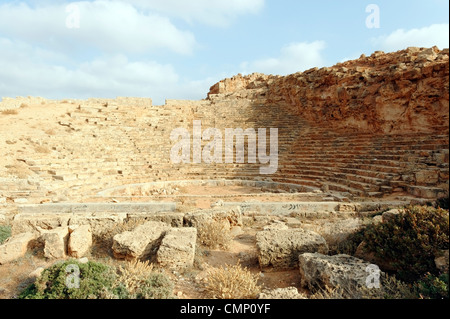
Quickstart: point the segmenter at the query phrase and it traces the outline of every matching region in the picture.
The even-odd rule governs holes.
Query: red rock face
[[[301,117],[316,125],[339,131],[354,131],[370,133],[393,134],[420,132],[433,133],[448,133],[449,121],[449,49],[441,51],[435,47],[430,49],[418,48],[411,48],[393,53],[376,52],[369,57],[363,56],[359,59],[338,64],[330,68],[314,69],[284,77],[260,74],[256,73],[248,76],[239,75],[215,84],[208,95],[210,99],[224,95],[228,98],[259,99],[268,104],[274,104],[292,109]]]

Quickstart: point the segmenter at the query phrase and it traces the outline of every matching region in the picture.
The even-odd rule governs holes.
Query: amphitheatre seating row
[[[263,180],[304,185],[366,197],[380,197],[394,193],[408,193],[417,197],[432,198],[443,194],[448,190],[449,136],[416,134],[402,135],[339,134],[323,127],[315,127],[287,109],[261,104],[238,102],[231,100],[218,103],[209,101],[170,101],[164,106],[130,106],[126,104],[95,102],[88,105],[81,105],[70,114],[70,128],[73,132],[68,136],[52,136],[49,142],[52,146],[52,152],[48,154],[38,154],[22,159],[39,177],[41,188],[31,189],[24,195],[40,197],[43,189],[56,193],[69,190],[71,196],[94,194],[104,189],[120,185],[161,181],[199,179],[222,179]],[[171,141],[170,134],[173,129],[182,127],[192,131],[193,120],[202,120],[202,129],[214,127],[224,130],[228,128],[279,128],[279,161],[277,174],[272,175],[261,175],[259,171],[261,164],[172,164],[170,160]],[[419,178],[416,172],[421,172],[426,178]]]

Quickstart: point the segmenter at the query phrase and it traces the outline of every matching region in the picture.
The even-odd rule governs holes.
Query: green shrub
[[[407,282],[413,282],[422,278],[425,274],[430,273],[435,275],[439,274],[434,262],[438,250],[449,250],[449,212],[439,208],[420,206],[406,207],[399,215],[395,215],[389,222],[368,226],[364,233],[364,240],[367,245],[367,249],[372,252],[379,258],[385,260],[392,261],[393,266],[398,270],[397,274],[399,279]]]
[[[147,264],[139,263],[129,263],[125,268],[121,267],[117,268],[99,263],[91,262],[83,264],[73,260],[64,262],[60,262],[45,270],[35,283],[31,285],[20,294],[19,299],[166,299],[173,298],[173,290],[174,286],[167,276],[160,273],[153,272],[151,267]],[[69,265],[75,265],[79,270],[79,288],[70,288],[67,284],[67,277],[75,274],[65,271]]]
[[[427,274],[422,280],[417,283],[418,290],[421,296],[422,297],[428,299],[449,299],[449,273],[443,274],[438,277],[431,274]]]
[[[103,264],[92,262],[82,264],[73,260],[60,262],[46,269],[37,280],[20,294],[19,299],[100,299],[105,290],[111,290],[116,278],[114,269]],[[74,273],[66,272],[68,265],[73,265],[79,268],[79,288],[69,288],[65,280]]]
[[[130,299],[169,299],[173,298],[173,292],[174,286],[172,282],[168,278],[168,277],[160,273],[152,273],[143,283],[143,284],[136,289],[136,293]]]
[[[7,239],[11,236],[11,227],[9,226],[0,225],[0,244],[3,244],[6,240]]]

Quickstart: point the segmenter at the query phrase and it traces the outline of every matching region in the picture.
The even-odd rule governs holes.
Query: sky
[[[313,1],[291,0],[102,0],[83,1],[47,0],[10,1],[0,0],[0,97],[37,96],[52,99],[114,98],[118,96],[151,97],[156,105],[163,105],[166,99],[188,99],[197,100],[205,98],[211,86],[222,79],[239,74],[261,73],[285,75],[317,67],[331,66],[339,62],[357,58],[362,54],[370,55],[375,51],[393,52],[411,46],[449,48],[449,0],[368,0],[323,0]]]

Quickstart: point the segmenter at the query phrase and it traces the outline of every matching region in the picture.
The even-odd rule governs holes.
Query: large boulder
[[[173,269],[185,269],[193,266],[196,248],[197,232],[197,228],[172,228],[167,232],[162,241],[157,254],[157,261],[161,266]]]
[[[84,225],[80,226],[69,226],[70,237],[68,243],[68,252],[69,256],[76,258],[81,258],[85,256],[89,252],[93,242],[93,238],[91,229],[90,225]]]
[[[308,253],[299,255],[299,267],[302,286],[314,291],[318,289],[324,289],[328,288],[332,289],[341,288],[344,297],[353,298],[358,288],[367,287],[380,283],[382,273],[377,266],[348,255],[341,255],[329,256],[317,253]]]
[[[6,264],[22,257],[26,254],[29,243],[37,237],[32,233],[22,233],[9,238],[6,242],[0,245],[0,265]]]
[[[138,259],[148,259],[156,250],[158,248],[161,241],[166,232],[171,228],[169,224],[151,221],[139,226],[132,231],[128,231],[114,236],[112,249],[115,257],[119,259],[133,260]]]
[[[256,243],[258,251],[258,256],[260,267],[267,267],[271,266],[278,269],[290,269],[298,267],[298,256],[303,253],[312,252],[319,252],[324,254],[328,252],[328,247],[325,239],[318,234],[314,232],[302,229],[276,229],[258,232],[256,235]]]

